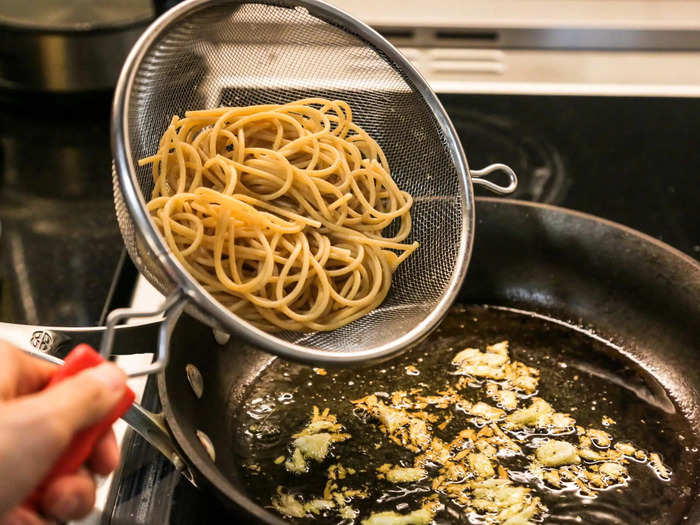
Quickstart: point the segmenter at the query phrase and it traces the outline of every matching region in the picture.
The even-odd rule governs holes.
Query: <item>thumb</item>
[[[118,367],[108,362],[81,372],[43,391],[5,403],[0,408],[0,492],[3,496],[0,502],[0,513],[19,503],[39,484],[68,445],[75,433],[100,421],[118,402],[124,394],[126,377]]]

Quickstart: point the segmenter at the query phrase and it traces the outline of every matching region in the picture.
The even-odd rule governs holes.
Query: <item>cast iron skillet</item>
[[[625,355],[656,377],[687,418],[696,435],[700,434],[700,264],[674,249],[631,229],[588,215],[544,205],[486,198],[478,199],[475,250],[460,302],[506,306],[535,312],[595,329],[598,335],[623,347]],[[157,381],[167,423],[200,487],[213,490],[226,502],[263,522],[281,524],[285,522],[247,498],[234,448],[239,427],[235,418],[247,388],[275,358],[232,341],[222,347],[215,342],[211,330],[184,315],[173,333],[170,364]],[[184,373],[187,362],[196,365],[202,373],[204,386],[202,399],[196,399]],[[196,436],[199,428],[211,438],[217,452],[214,464]],[[694,501],[684,523],[700,523],[700,500]]]

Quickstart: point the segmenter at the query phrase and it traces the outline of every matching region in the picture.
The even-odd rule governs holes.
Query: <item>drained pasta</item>
[[[331,330],[347,324],[376,308],[386,298],[394,271],[419,245],[405,242],[411,231],[411,195],[399,189],[391,176],[386,157],[375,141],[352,120],[352,110],[346,102],[314,98],[278,105],[221,108],[186,112],[185,118],[174,117],[161,139],[157,154],[140,160],[140,165],[151,164],[155,187],[147,208],[175,256],[205,289],[234,313],[264,329],[304,331]]]

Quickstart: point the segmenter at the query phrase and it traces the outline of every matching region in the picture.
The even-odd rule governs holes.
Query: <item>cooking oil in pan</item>
[[[298,523],[384,523],[377,516],[409,523],[527,523],[681,523],[695,489],[698,442],[691,428],[657,382],[602,341],[562,325],[520,313],[475,306],[457,306],[428,341],[401,357],[374,368],[328,371],[275,360],[249,390],[237,423],[242,475],[252,497]],[[470,350],[472,369],[456,362],[461,350],[494,348],[492,356],[506,354],[499,342],[507,341],[508,377],[484,369],[490,357]],[[314,406],[320,430],[333,436],[325,451],[296,451],[294,436],[313,435]],[[546,410],[533,416],[542,420],[517,423],[538,398]],[[400,420],[395,424],[379,412],[389,406]],[[440,459],[435,443],[454,447]],[[421,438],[421,428],[430,431]]]

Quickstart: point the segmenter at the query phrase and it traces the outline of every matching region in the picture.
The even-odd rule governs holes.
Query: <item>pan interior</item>
[[[347,485],[369,487],[369,498],[352,503],[361,512],[358,522],[374,511],[413,509],[429,490],[430,479],[400,486],[377,480],[377,468],[384,463],[411,463],[413,454],[387,441],[374,424],[368,424],[354,413],[351,400],[376,392],[387,392],[422,387],[433,392],[457,378],[450,376],[450,363],[456,352],[466,347],[482,348],[502,340],[509,340],[511,357],[541,371],[538,395],[548,401],[557,411],[569,413],[579,425],[607,430],[616,441],[630,441],[643,450],[659,453],[672,472],[670,481],[661,481],[647,465],[630,461],[628,468],[631,479],[626,486],[616,486],[600,491],[595,499],[580,496],[576,491],[554,491],[530,480],[530,485],[549,509],[546,523],[567,523],[577,519],[587,523],[680,523],[688,511],[698,483],[697,434],[657,380],[632,361],[622,356],[615,345],[576,328],[522,313],[480,306],[455,307],[435,334],[417,348],[378,368],[330,371],[323,375],[309,367],[276,360],[259,365],[260,374],[244,390],[238,386],[229,390],[229,409],[223,434],[235,436],[229,448],[217,445],[217,466],[231,482],[262,506],[269,506],[278,485],[308,497],[321,497],[329,464],[340,462],[358,472]],[[274,460],[281,456],[289,457],[291,436],[307,425],[313,407],[330,408],[352,437],[347,441],[333,445],[331,456],[322,464],[312,463],[309,474],[293,475]],[[443,499],[446,508],[436,515],[436,523],[472,522],[462,509]],[[450,429],[471,426],[465,414],[455,413]],[[337,514],[311,520],[316,523],[339,523]],[[415,365],[421,375],[407,374],[406,366]],[[615,421],[614,425],[602,426],[603,415]]]

